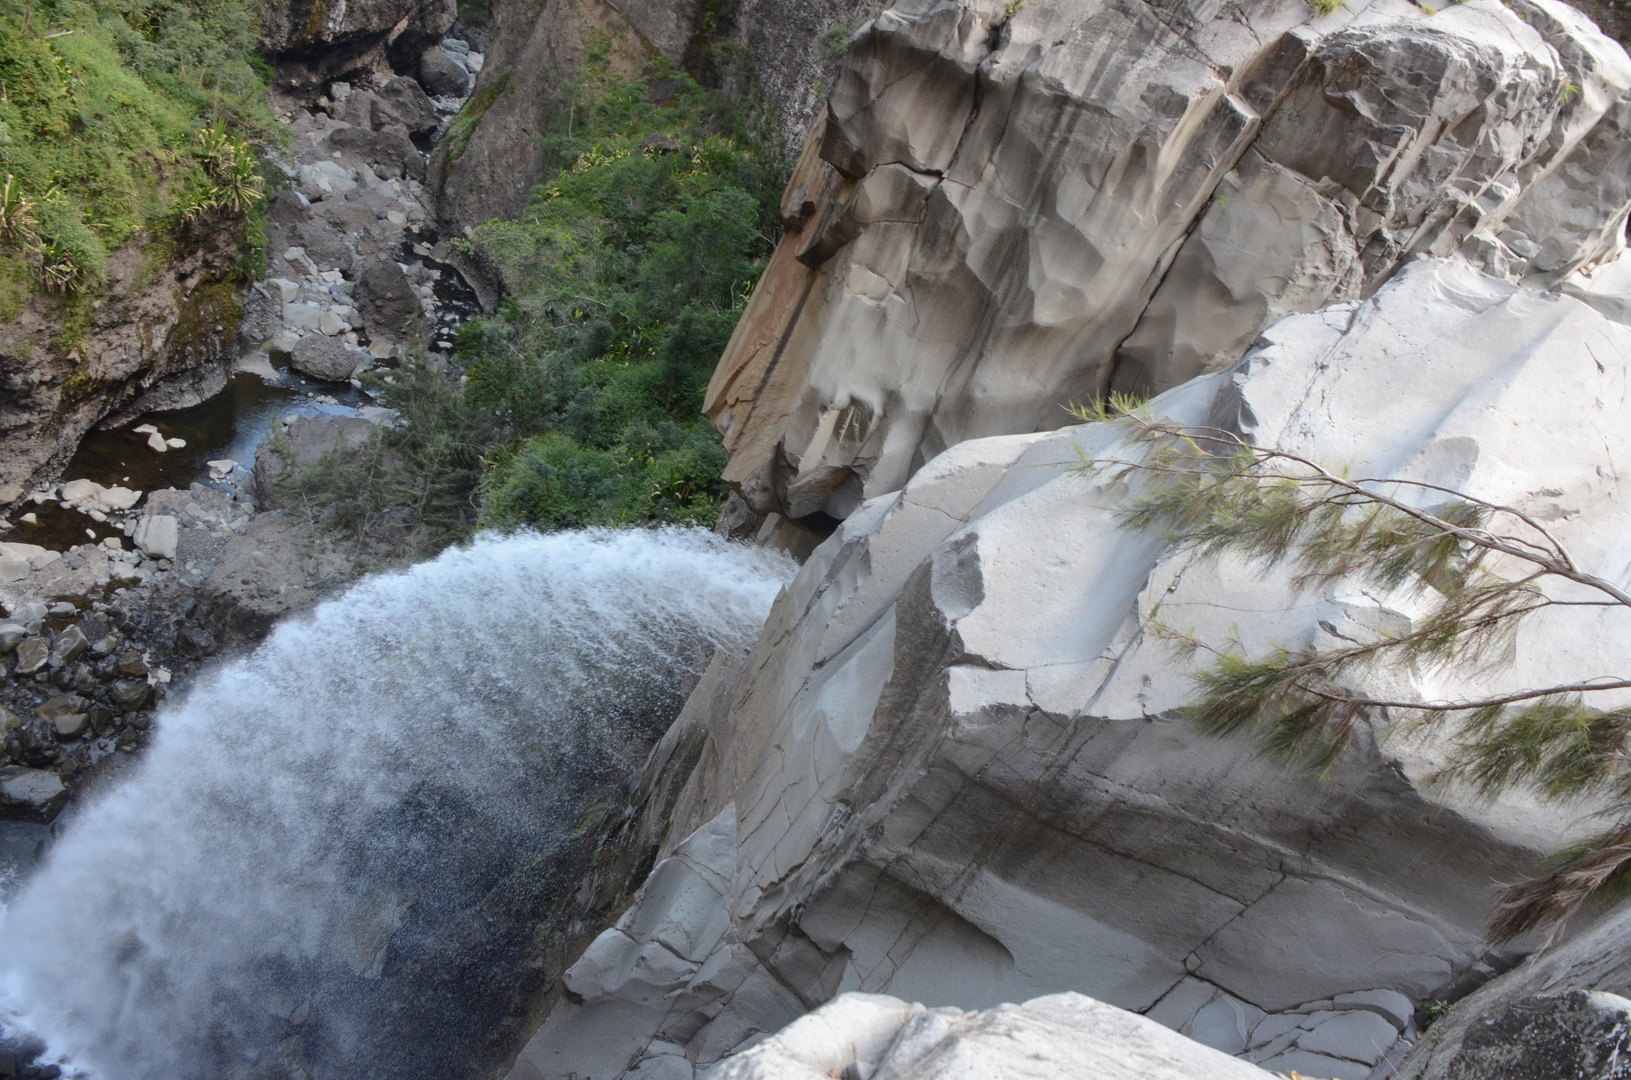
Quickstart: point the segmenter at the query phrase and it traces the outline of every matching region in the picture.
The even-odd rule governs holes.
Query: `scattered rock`
[[[80,736],[86,729],[89,723],[86,713],[89,703],[79,695],[69,694],[51,698],[35,707],[36,716],[51,723],[60,737],[73,738]]]
[[[0,653],[11,652],[26,636],[26,627],[21,622],[9,621],[0,621]]]
[[[68,795],[68,789],[56,774],[44,770],[14,766],[0,768],[0,808],[9,816],[49,823],[60,810]]]
[[[17,647],[17,674],[32,675],[45,667],[50,657],[50,648],[43,638],[30,637],[23,640]]]
[[[112,703],[122,711],[131,712],[142,708],[148,701],[152,693],[152,688],[145,678],[133,678],[115,681],[109,688],[109,697]]]
[[[179,523],[176,517],[168,515],[150,515],[142,518],[137,524],[132,539],[139,550],[153,557],[175,559],[179,540]]]
[[[216,642],[213,636],[201,627],[189,625],[182,628],[176,635],[177,648],[181,655],[190,659],[199,659],[215,652]]]
[[[454,61],[441,46],[433,45],[421,53],[419,79],[429,94],[438,97],[463,97],[469,90],[469,77],[464,68]]]
[[[349,380],[358,366],[359,357],[339,338],[319,334],[301,338],[291,351],[291,366],[296,370],[311,377],[330,382],[343,382]]]
[[[140,653],[134,650],[130,650],[121,654],[117,663],[117,672],[129,677],[146,677],[149,670]]]
[[[400,266],[393,259],[377,261],[364,270],[357,284],[358,306],[370,337],[385,335],[399,337],[420,318],[421,306],[418,297]]]
[[[66,663],[76,659],[88,648],[88,641],[79,626],[75,625],[68,628],[58,635],[52,646],[51,655],[53,659]]]
[[[426,136],[436,132],[440,119],[430,98],[415,80],[404,76],[396,76],[381,81],[376,88],[372,112],[373,127],[377,130],[399,123],[412,136]]]
[[[147,444],[149,448],[158,453],[163,453],[167,452],[168,448],[166,441],[161,434],[154,432],[149,434]]]
[[[299,167],[298,175],[304,194],[313,199],[328,195],[346,195],[357,188],[357,182],[348,170],[332,161],[320,161]]]

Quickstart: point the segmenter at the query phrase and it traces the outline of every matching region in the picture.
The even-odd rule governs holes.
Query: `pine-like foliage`
[[[1086,421],[1120,414],[1131,435],[1132,452],[1122,458],[1084,460],[1082,468],[1121,482],[1126,494],[1117,512],[1126,526],[1161,531],[1175,546],[1204,555],[1237,554],[1266,571],[1287,566],[1299,590],[1322,590],[1344,580],[1414,596],[1423,610],[1408,630],[1364,641],[1251,655],[1237,643],[1217,645],[1157,622],[1154,628],[1193,656],[1208,657],[1194,675],[1198,692],[1187,717],[1210,735],[1254,732],[1268,755],[1320,771],[1330,768],[1368,717],[1439,729],[1454,746],[1443,780],[1467,783],[1487,797],[1518,786],[1550,799],[1607,798],[1617,823],[1600,837],[1561,855],[1553,872],[1505,891],[1490,931],[1500,941],[1537,929],[1554,935],[1587,898],[1631,883],[1631,709],[1605,702],[1604,692],[1631,688],[1631,679],[1612,674],[1556,685],[1449,700],[1394,700],[1365,693],[1363,675],[1379,667],[1458,673],[1474,682],[1510,663],[1517,630],[1526,618],[1551,607],[1631,607],[1631,596],[1615,582],[1587,573],[1543,523],[1519,510],[1435,485],[1389,478],[1347,477],[1299,455],[1253,445],[1228,432],[1151,420],[1126,401],[1077,414]]]

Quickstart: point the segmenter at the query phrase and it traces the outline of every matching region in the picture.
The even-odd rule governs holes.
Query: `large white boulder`
[[[1270,1073],[1221,1054],[1143,1018],[1076,993],[1062,993],[972,1013],[953,1008],[929,1009],[888,996],[848,993],[799,1020],[771,1038],[724,1061],[709,1074],[711,1080],[830,1080],[834,1076],[896,1080],[1052,1080],[1067,1077],[1115,1080],[1270,1080]]]
[[[1595,827],[1582,808],[1544,806],[1517,794],[1489,804],[1428,782],[1443,752],[1375,721],[1323,782],[1260,759],[1250,741],[1205,738],[1172,715],[1191,696],[1190,663],[1145,626],[1151,615],[1218,641],[1236,633],[1250,648],[1303,645],[1410,623],[1412,604],[1349,585],[1305,596],[1234,561],[1204,561],[1118,524],[1116,486],[1078,470],[1082,459],[1129,453],[1124,426],[1104,423],[961,443],[924,465],[902,491],[865,502],[814,554],[777,603],[746,664],[715,666],[692,702],[719,702],[699,766],[674,806],[664,858],[690,861],[689,878],[661,862],[645,894],[566,976],[577,1003],[552,1015],[513,1073],[526,1080],[585,1072],[549,1048],[596,1043],[596,1078],[630,1074],[655,1042],[676,1047],[664,1069],[706,1065],[850,989],[970,1010],[1072,990],[1138,1013],[1272,1070],[1357,1080],[1390,1075],[1416,1035],[1412,1009],[1486,979],[1518,956],[1485,943],[1497,882],[1518,880],[1560,844]],[[1358,473],[1416,478],[1516,506],[1546,522],[1586,569],[1631,581],[1631,517],[1617,468],[1631,457],[1631,331],[1577,300],[1518,287],[1450,261],[1414,262],[1369,299],[1279,321],[1238,365],[1163,394],[1153,411],[1186,424],[1214,424]],[[1625,612],[1578,608],[1534,617],[1517,639],[1513,665],[1476,683],[1483,690],[1631,670]],[[1461,689],[1451,677],[1390,674],[1389,692],[1438,697]],[[708,836],[705,875],[690,852]]]

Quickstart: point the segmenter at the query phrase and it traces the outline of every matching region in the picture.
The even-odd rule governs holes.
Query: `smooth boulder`
[[[428,93],[436,97],[462,98],[469,90],[469,76],[463,67],[457,63],[438,45],[432,45],[421,54],[419,80]]]
[[[290,365],[298,372],[320,380],[332,382],[346,382],[353,376],[361,357],[348,347],[342,338],[320,334],[307,335],[296,341],[291,351]]]

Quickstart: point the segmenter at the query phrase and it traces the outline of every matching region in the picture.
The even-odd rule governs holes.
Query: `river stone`
[[[21,622],[9,621],[0,621],[0,653],[8,652],[15,648],[26,636],[26,627]]]
[[[179,540],[179,523],[176,517],[168,515],[150,515],[139,520],[132,538],[138,549],[152,557],[172,559],[176,557]]]
[[[1398,1032],[1389,1021],[1373,1012],[1357,1010],[1339,1014],[1321,1023],[1297,1039],[1297,1046],[1309,1051],[1375,1065],[1398,1039]]]
[[[433,103],[416,81],[405,76],[395,76],[384,80],[376,87],[372,118],[374,128],[381,129],[393,124],[400,124],[413,136],[426,136],[434,132],[440,123]]]
[[[457,63],[438,45],[432,45],[421,54],[419,81],[432,96],[462,98],[469,90],[469,77],[465,70]]]
[[[343,339],[317,334],[305,337],[296,342],[291,352],[291,365],[295,370],[317,379],[333,382],[344,382],[350,379],[356,368],[358,359],[348,348]]]
[[[129,712],[139,709],[146,704],[152,692],[150,684],[144,679],[133,678],[115,681],[109,688],[109,698],[120,711]]]
[[[76,737],[83,733],[89,723],[85,714],[89,703],[82,697],[70,694],[53,697],[34,708],[36,716],[51,723],[59,736],[66,738]]]
[[[0,705],[0,737],[22,726],[23,720],[14,713]]]
[[[68,628],[59,634],[53,643],[51,653],[54,659],[64,662],[70,662],[78,658],[88,647],[88,642],[82,630],[76,625]]]
[[[0,806],[11,815],[48,823],[57,815],[67,798],[68,792],[60,777],[49,771],[13,766],[0,768]]]
[[[17,647],[17,660],[16,673],[23,675],[33,674],[44,668],[49,659],[50,648],[43,638],[30,637],[24,639]]]
[[[323,308],[317,304],[309,302],[292,302],[283,305],[283,320],[289,327],[312,331],[318,330]]]
[[[401,337],[407,328],[418,320],[421,310],[419,299],[399,264],[389,258],[371,263],[361,274],[356,290],[357,304],[370,337],[386,336]]]
[[[30,570],[29,563],[27,559],[0,549],[0,584],[7,584],[21,580],[27,576]]]
[[[117,669],[121,674],[131,677],[145,677],[148,673],[148,668],[142,658],[140,653],[135,650],[128,650],[120,655],[117,662]]]

